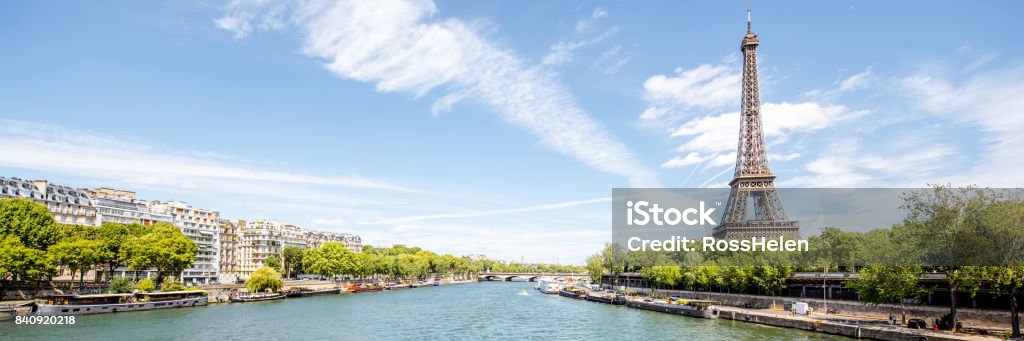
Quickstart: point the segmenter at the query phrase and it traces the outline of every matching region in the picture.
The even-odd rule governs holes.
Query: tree
[[[147,277],[141,280],[136,283],[136,287],[139,291],[144,292],[150,292],[154,291],[156,287],[154,283],[152,278]]]
[[[265,266],[272,268],[277,271],[281,271],[281,262],[277,255],[270,255],[265,258],[264,263]]]
[[[610,243],[612,244],[607,244],[601,253],[601,261],[603,269],[610,273],[613,278],[614,285],[618,286],[618,275],[624,271],[625,259],[625,252],[621,245],[616,243]]]
[[[862,301],[873,305],[899,303],[902,324],[906,324],[906,312],[904,298],[918,298],[927,291],[919,283],[922,272],[922,268],[918,266],[886,266],[872,265],[860,269],[859,278],[850,282],[849,286],[856,291]]]
[[[590,278],[595,282],[602,282],[602,276],[605,270],[603,264],[601,256],[598,254],[596,254],[591,256],[586,259],[586,269]]]
[[[674,286],[682,277],[679,266],[665,265],[658,265],[656,266],[651,266],[641,269],[641,273],[644,278],[652,282],[652,294],[655,293],[658,287]]]
[[[19,198],[5,198],[0,200],[0,236],[13,236],[18,237],[24,246],[38,250],[45,250],[60,240],[61,234],[57,225],[46,206],[27,199]]]
[[[52,272],[52,268],[49,264],[43,251],[34,249],[23,245],[20,239],[14,236],[7,236],[0,239],[0,297],[2,297],[10,286],[14,283],[20,281],[33,280],[37,280]]]
[[[152,231],[141,236],[129,238],[124,246],[126,254],[130,254],[129,267],[136,271],[156,267],[158,271],[157,277],[155,281],[158,286],[161,282],[163,277],[169,275],[177,278],[182,272],[193,264],[198,249],[195,243],[189,239],[177,228],[167,223],[158,223],[153,226]]]
[[[109,292],[116,294],[128,293],[132,293],[135,287],[134,282],[130,278],[123,276],[120,276],[111,278],[110,283]]]
[[[1011,318],[1011,338],[1021,338],[1021,334],[1018,297],[1024,294],[1024,266],[1016,266],[1014,267],[995,267],[989,271],[991,277],[996,287],[1003,293],[1007,294],[1009,298]]]
[[[163,282],[160,287],[162,291],[166,292],[177,291],[181,291],[185,289],[182,283],[172,278],[172,279]]]
[[[112,275],[115,269],[121,265],[122,257],[121,249],[127,239],[131,236],[129,228],[125,225],[116,223],[106,222],[97,228],[98,239],[101,243],[103,248],[107,250],[108,259],[106,259],[108,273]]]
[[[304,253],[303,250],[297,247],[290,246],[284,248],[282,252],[284,263],[286,277],[294,277],[296,272],[303,268],[302,262]]]
[[[253,272],[250,278],[245,282],[245,286],[248,291],[253,293],[265,291],[270,290],[268,291],[279,292],[283,285],[283,282],[280,273],[273,269],[267,266],[263,266],[263,267]]]
[[[85,272],[93,265],[97,264],[108,257],[108,251],[104,249],[99,241],[84,239],[72,239],[74,240],[62,241],[51,246],[47,250],[47,255],[51,264],[63,266],[69,269],[72,274],[72,281],[73,283],[75,273],[79,273],[79,287],[83,285]]]
[[[307,249],[303,257],[303,263],[306,272],[319,275],[326,277],[332,277],[343,274],[355,274],[358,268],[355,255],[343,244],[335,242],[328,242],[317,248]]]

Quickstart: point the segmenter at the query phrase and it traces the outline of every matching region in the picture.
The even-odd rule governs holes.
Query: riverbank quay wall
[[[924,330],[916,330],[898,326],[863,325],[823,320],[800,316],[785,312],[770,312],[752,311],[748,309],[725,307],[719,307],[719,319],[738,321],[788,328],[846,336],[856,338],[897,341],[912,340],[946,341],[963,340],[1002,340],[1002,338],[989,336],[957,334]]]
[[[835,310],[837,315],[847,315],[867,317],[883,320],[887,320],[890,314],[896,314],[899,319],[899,306],[890,304],[871,305],[856,301],[836,300],[827,300],[807,298],[702,292],[679,290],[669,290],[659,289],[656,294],[667,296],[677,296],[689,299],[710,300],[718,301],[723,306],[759,309],[782,308],[787,303],[798,302],[806,302],[814,311],[823,313],[829,310]],[[958,320],[969,326],[986,327],[1004,329],[1008,327],[1010,322],[1010,312],[1003,310],[982,309],[959,307],[958,312]],[[918,305],[911,305],[906,305],[907,318],[920,318],[930,322],[948,313],[949,307]],[[648,288],[627,287],[627,290],[650,294],[651,290]]]

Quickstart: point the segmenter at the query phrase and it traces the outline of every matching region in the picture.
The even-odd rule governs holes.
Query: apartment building
[[[50,183],[46,180],[25,180],[15,177],[0,177],[0,198],[11,197],[19,197],[33,200],[46,206],[56,222],[64,224],[98,226],[97,213],[91,201],[91,197],[87,190]]]
[[[195,208],[184,202],[172,201],[164,203],[155,201],[149,203],[150,211],[160,214],[167,214],[171,216],[173,224],[181,230],[183,234],[196,243],[198,248],[193,265],[182,273],[182,282],[188,284],[206,284],[218,281],[219,260],[218,259],[219,243],[221,228],[219,224],[220,216],[219,212],[200,208]]]

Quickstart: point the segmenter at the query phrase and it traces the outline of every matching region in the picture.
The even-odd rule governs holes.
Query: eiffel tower
[[[760,103],[756,54],[756,49],[759,44],[756,33],[751,31],[750,14],[748,9],[747,30],[740,47],[744,57],[741,106],[741,118],[734,177],[730,183],[731,191],[719,226],[715,227],[712,235],[718,239],[744,239],[754,237],[786,237],[799,238],[799,228],[796,221],[789,220],[774,184],[775,177],[769,169],[766,149],[764,141]],[[753,217],[748,216],[753,212]]]

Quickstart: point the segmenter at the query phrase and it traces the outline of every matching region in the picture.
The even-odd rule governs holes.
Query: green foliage
[[[72,277],[76,273],[80,273],[80,281],[90,266],[94,265],[106,260],[110,257],[109,251],[104,248],[101,242],[93,240],[76,238],[76,239],[58,242],[47,249],[47,257],[50,263],[57,266],[64,266],[72,272]]]
[[[141,280],[140,280],[136,283],[136,287],[139,291],[144,292],[153,292],[155,289],[155,285],[153,279],[148,277]]]
[[[355,254],[348,250],[344,244],[333,242],[323,243],[323,246],[306,250],[303,260],[306,272],[323,276],[328,277],[345,274],[355,274],[357,270]]]
[[[174,279],[169,280],[165,281],[161,284],[161,291],[165,292],[178,291],[182,291],[185,289],[182,283]]]
[[[144,270],[155,266],[158,271],[157,283],[165,276],[178,277],[182,271],[193,264],[197,250],[196,244],[185,236],[178,228],[166,223],[158,223],[153,225],[151,231],[142,235],[128,238],[122,247],[124,248],[123,254],[130,258],[127,263],[132,270]]]
[[[46,206],[24,198],[5,198],[0,200],[0,237],[9,236],[18,237],[22,245],[37,250],[44,250],[59,241],[61,237],[61,232]]]
[[[245,286],[248,291],[253,293],[266,291],[269,290],[275,292],[280,291],[283,285],[283,282],[280,273],[269,267],[265,266],[253,272],[249,280],[245,281]]]
[[[266,266],[272,268],[277,271],[280,271],[281,267],[281,263],[280,259],[276,256],[274,255],[270,255],[264,259],[264,266]]]
[[[284,260],[285,272],[290,278],[297,271],[303,269],[302,262],[304,254],[303,250],[297,247],[293,247],[285,247],[282,252],[283,258]]]
[[[22,244],[19,238],[12,236],[7,236],[0,239],[0,298],[10,285],[17,281],[36,280],[41,279],[53,271],[52,267],[47,260],[43,251],[27,247]]]
[[[122,276],[118,276],[111,279],[110,283],[109,292],[117,294],[122,293],[132,293],[135,288],[135,285],[131,278]]]

